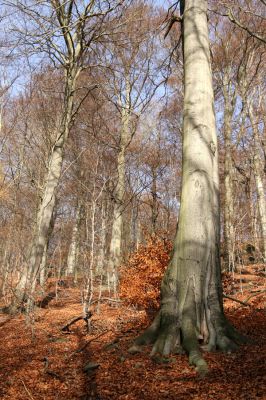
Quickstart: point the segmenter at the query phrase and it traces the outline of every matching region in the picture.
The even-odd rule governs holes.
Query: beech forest
[[[266,397],[266,329],[265,306],[266,280],[266,0],[1,0],[0,13],[0,370],[0,400],[261,400]]]

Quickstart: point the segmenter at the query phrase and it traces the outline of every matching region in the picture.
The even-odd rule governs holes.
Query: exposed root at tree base
[[[168,324],[162,323],[161,310],[156,316],[153,322],[135,341],[133,345],[129,348],[128,352],[132,354],[136,354],[143,351],[143,346],[152,344],[153,346],[150,355],[152,358],[157,354],[164,356],[168,356],[171,354],[181,354],[185,352],[188,354],[189,360],[189,364],[194,366],[200,378],[203,377],[208,373],[208,365],[202,354],[200,345],[195,332],[196,332],[195,328],[191,320],[188,319],[180,328],[175,321],[174,324],[172,318],[168,319]],[[238,344],[250,343],[249,339],[241,335],[230,323],[225,320],[222,326],[217,329],[215,346],[203,346],[208,351],[222,350],[222,352],[229,353],[235,352],[238,348]]]

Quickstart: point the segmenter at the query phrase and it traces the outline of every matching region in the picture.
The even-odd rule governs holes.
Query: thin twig
[[[265,292],[266,291],[265,289],[263,290],[257,291],[257,292],[251,295],[246,299],[243,301],[236,299],[230,296],[228,296],[224,294],[223,293],[223,297],[227,298],[231,300],[239,303],[244,306],[247,306],[252,307],[252,305],[247,303],[250,299]]]
[[[243,301],[246,302],[250,300],[250,299],[259,295],[265,292],[266,292],[266,289],[262,290],[259,290],[252,294],[245,300]]]
[[[248,306],[251,307],[253,306],[249,304],[237,299],[230,296],[228,296],[224,294],[223,297],[239,303],[244,306]]]
[[[26,386],[23,380],[21,379],[20,379],[24,387],[24,388],[31,400],[34,400],[34,398],[29,390]]]
[[[105,301],[116,302],[120,302],[122,303],[123,301],[124,300],[111,298],[105,297],[101,297],[100,301]],[[99,302],[99,299],[97,299],[93,301],[90,303],[93,304]]]

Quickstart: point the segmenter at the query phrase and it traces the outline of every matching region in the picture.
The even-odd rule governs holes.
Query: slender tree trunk
[[[138,233],[139,223],[139,204],[138,199],[134,198],[131,210],[131,241],[132,245],[131,248],[131,252],[135,251],[136,247],[137,248],[138,239],[139,231]]]
[[[156,168],[153,168],[152,171],[152,185],[151,192],[152,198],[151,209],[152,213],[151,217],[152,227],[152,234],[155,234],[156,232],[157,224],[158,212],[158,208],[157,189],[157,173]]]
[[[258,242],[257,223],[257,205],[258,204],[254,203],[253,192],[252,183],[250,179],[249,190],[249,202],[250,206],[251,226],[251,232],[252,238],[251,238],[254,244],[255,249],[258,249],[259,247]]]
[[[226,268],[229,272],[234,270],[234,248],[235,236],[233,222],[234,209],[233,186],[233,181],[232,177],[233,173],[232,154],[231,145],[232,147],[231,132],[232,132],[231,123],[233,112],[228,92],[229,90],[228,86],[229,86],[228,80],[223,90],[224,98],[224,134],[225,150],[224,173],[225,196],[224,209],[224,228],[225,250],[225,256]]]
[[[89,264],[89,268],[87,274],[86,284],[84,292],[84,297],[83,312],[85,319],[89,314],[89,310],[92,302],[94,291],[94,268],[95,246],[95,227],[96,209],[97,205],[95,197],[96,181],[95,177],[93,188],[92,198],[91,211],[91,222],[90,243],[91,247],[90,251]],[[87,319],[87,330],[89,330],[90,321]],[[87,241],[89,236],[87,231]],[[97,168],[96,171],[97,174]],[[88,223],[87,226],[88,228]]]
[[[101,276],[101,277],[105,274],[106,276],[105,266],[106,246],[106,232],[107,222],[106,224],[107,216],[107,207],[106,203],[105,198],[103,198],[102,203],[101,217],[102,221],[101,222],[100,243],[100,247],[97,265],[97,274]]]
[[[79,232],[81,223],[82,215],[82,206],[80,201],[79,200],[76,209],[74,225],[73,227],[71,241],[69,248],[68,256],[67,261],[66,275],[75,276],[79,251]]]
[[[115,295],[117,294],[118,276],[118,268],[121,262],[122,237],[123,217],[124,205],[123,203],[125,191],[125,149],[121,147],[118,157],[118,165],[117,169],[118,173],[118,180],[115,192],[115,199],[113,217],[113,223],[112,227],[110,247],[109,262],[109,279],[113,286],[113,291]]]
[[[266,212],[265,191],[263,181],[263,177],[261,161],[261,157],[260,140],[259,136],[258,129],[253,113],[252,107],[250,107],[249,112],[250,119],[252,126],[253,130],[254,148],[254,173],[257,193],[258,199],[258,205],[259,215],[261,230],[262,238],[261,242],[263,257],[263,262],[266,262]]]
[[[120,146],[117,161],[117,182],[114,197],[114,203],[113,222],[111,236],[109,259],[109,269],[108,267],[109,280],[113,287],[113,291],[116,297],[118,282],[118,268],[121,264],[122,242],[123,215],[124,209],[125,185],[125,154],[130,138],[129,130],[130,104],[130,92],[129,87],[127,87],[126,94],[126,100],[125,105],[122,109],[122,119],[121,117],[122,126],[120,136]]]
[[[181,10],[184,5],[183,22],[184,84],[185,88],[183,134],[183,161],[181,206],[177,234],[175,239],[173,255],[162,282],[161,291],[161,308],[152,324],[136,341],[131,351],[137,346],[152,342],[154,343],[152,354],[158,352],[166,355],[177,350],[181,344],[189,355],[190,363],[196,366],[200,373],[205,373],[207,369],[206,363],[202,356],[199,348],[198,339],[202,339],[210,350],[218,348],[229,352],[236,347],[234,340],[240,340],[238,333],[229,325],[223,313],[219,247],[220,243],[220,226],[218,160],[217,142],[215,122],[207,20],[207,0],[187,0],[181,2]]]
[[[9,271],[10,266],[8,260],[7,262],[8,248],[9,242],[7,237],[7,241],[3,256],[1,260],[2,267],[1,268],[1,272],[0,291],[0,297],[5,296],[5,290],[7,282]]]

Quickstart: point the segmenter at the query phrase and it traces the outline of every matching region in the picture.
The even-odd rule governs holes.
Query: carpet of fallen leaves
[[[225,297],[225,308],[228,317],[241,332],[254,340],[254,343],[240,347],[236,353],[229,354],[213,353],[204,355],[209,365],[209,374],[203,379],[198,378],[193,368],[189,366],[186,354],[165,359],[153,360],[148,357],[150,349],[146,348],[142,354],[132,355],[126,352],[134,338],[148,323],[146,313],[124,305],[117,307],[102,303],[99,313],[94,312],[91,322],[91,333],[84,332],[84,322],[80,321],[72,326],[70,334],[62,333],[61,329],[67,321],[79,315],[81,311],[80,292],[77,288],[62,288],[54,299],[43,309],[37,309],[29,322],[24,316],[10,317],[0,313],[0,399],[5,400],[71,400],[75,399],[86,400],[128,400],[193,399],[202,400],[229,399],[233,400],[242,399],[249,400],[265,398],[266,323],[264,310],[265,288],[265,266],[261,265],[245,267],[239,274],[224,276],[225,292],[227,296],[240,300],[244,305]],[[94,369],[85,370],[93,365],[88,363],[94,363]]]

